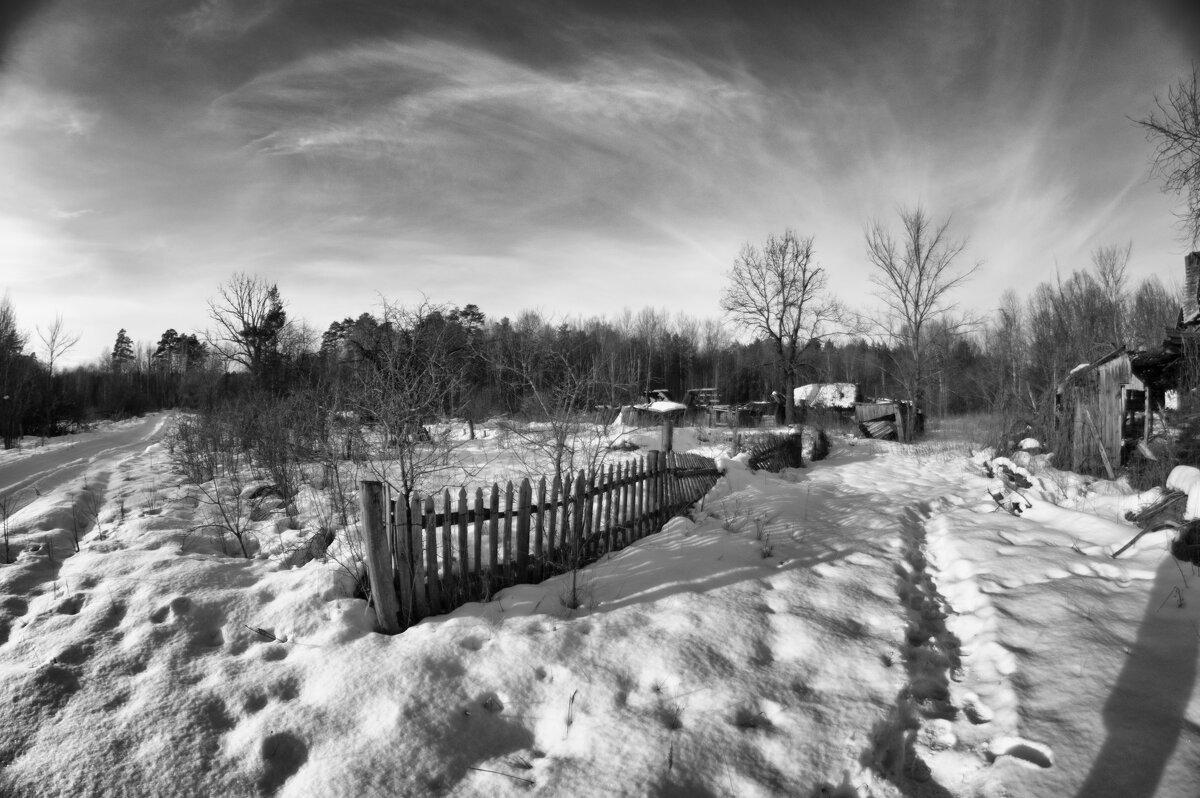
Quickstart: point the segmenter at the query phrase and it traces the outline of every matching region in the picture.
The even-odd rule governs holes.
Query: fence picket
[[[582,552],[584,529],[583,518],[585,498],[587,492],[585,481],[585,472],[580,470],[576,479],[572,508],[572,512],[569,549],[567,554],[570,562],[564,563],[564,567],[569,568],[582,557]]]
[[[537,498],[537,511],[534,544],[534,567],[536,572],[534,578],[539,581],[544,578],[545,551],[544,546],[547,483],[544,476],[539,479]]]
[[[493,594],[499,589],[500,579],[500,568],[498,556],[499,538],[498,522],[499,518],[499,499],[500,489],[498,483],[493,483],[492,487],[489,507],[490,511],[489,526],[489,594]]]
[[[635,512],[634,531],[634,541],[642,538],[642,528],[646,515],[646,504],[645,457],[638,459],[636,466],[637,475],[635,485],[634,508]]]
[[[558,509],[558,503],[561,499],[565,507],[566,501],[562,494],[562,481],[560,475],[555,475],[552,482],[549,515],[549,525],[547,541],[547,559],[550,563],[555,561],[557,554],[556,546],[562,545],[556,539],[557,523],[559,514]]]
[[[530,517],[532,498],[532,491],[529,479],[525,478],[521,483],[519,490],[517,528],[516,533],[515,582],[520,583],[529,582]]]
[[[469,578],[470,568],[470,550],[467,527],[468,507],[466,490],[464,486],[459,492],[457,507],[458,511],[458,524],[459,566],[458,575],[460,594],[464,602],[470,600],[471,587]]]
[[[606,550],[611,553],[614,549],[613,501],[616,489],[614,476],[615,470],[613,465],[609,464],[608,469],[605,493],[604,509]]]
[[[474,531],[474,552],[473,573],[476,590],[481,590],[482,584],[482,542],[484,525],[483,516],[483,488],[476,488],[474,507],[475,516]]]
[[[442,504],[443,510],[442,539],[442,590],[444,603],[451,603],[456,590],[455,578],[453,570],[453,560],[452,505],[451,498],[448,488],[444,492]]]
[[[597,473],[593,470],[588,472],[586,484],[587,488],[586,495],[584,525],[583,535],[584,539],[584,556],[589,557],[594,553],[595,543],[593,533],[595,529],[594,519],[597,489]]]
[[[384,535],[394,569],[400,627],[406,628],[428,615],[447,611],[475,598],[486,599],[506,585],[543,579],[555,571],[574,569],[607,552],[617,551],[662,528],[668,519],[705,496],[718,479],[713,461],[693,454],[654,451],[644,457],[556,476],[548,485],[545,476],[537,481],[535,501],[533,480],[526,478],[517,486],[507,481],[502,512],[499,484],[493,483],[485,504],[484,488],[476,488],[472,509],[466,488],[459,488],[457,506],[448,489],[443,489],[441,512],[435,512],[435,498],[412,493],[407,509],[401,500],[387,500]],[[488,537],[486,558],[483,549],[483,536]]]
[[[434,612],[441,612],[441,594],[439,582],[437,556],[437,530],[433,496],[425,498],[424,510],[425,524],[424,535],[426,562],[426,584],[430,609]]]
[[[505,499],[505,510],[503,522],[503,556],[502,571],[505,586],[513,583],[513,542],[514,488],[510,479],[506,484]]]
[[[411,564],[413,569],[411,598],[414,623],[430,614],[429,606],[426,594],[426,570],[424,566],[423,552],[422,501],[419,493],[413,492],[411,496],[406,537]]]
[[[393,548],[392,553],[397,583],[396,587],[399,604],[399,615],[401,627],[406,628],[415,622],[413,615],[413,571],[411,557],[408,505],[404,502],[402,507],[392,503],[390,494],[387,499],[387,506],[394,507],[394,511],[388,514],[391,519],[391,537]]]

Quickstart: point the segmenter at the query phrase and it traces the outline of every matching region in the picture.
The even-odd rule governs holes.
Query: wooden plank
[[[451,496],[447,488],[443,494],[442,554],[442,570],[443,576],[442,587],[444,607],[444,611],[449,611],[453,602],[453,597],[456,591],[456,581],[453,570],[453,529],[450,510],[452,506]]]
[[[476,520],[473,525],[474,531],[474,556],[473,568],[474,582],[477,588],[482,586],[482,542],[484,525],[482,520]],[[476,519],[483,519],[483,488],[476,488],[474,504],[476,512]]]
[[[584,509],[587,492],[584,470],[580,470],[576,479],[573,499],[569,549],[567,567],[576,567],[582,556],[582,552],[584,532]]]
[[[385,634],[396,634],[400,632],[399,613],[399,604],[396,594],[392,558],[387,539],[387,526],[383,496],[383,484],[374,480],[360,482],[360,504],[367,572],[370,584],[378,629]]]
[[[1144,392],[1144,428],[1143,437],[1144,441],[1149,442],[1151,438],[1152,430],[1153,395],[1152,386],[1146,384]],[[1157,459],[1152,457],[1149,459]]]
[[[409,521],[407,544],[413,570],[412,589],[413,622],[428,616],[430,612],[426,591],[427,578],[423,555],[423,503],[420,495],[414,491],[411,496],[408,515]]]
[[[503,529],[503,556],[502,569],[504,584],[511,584],[513,577],[513,528],[514,492],[513,482],[509,480],[506,485],[505,496],[505,509]]]
[[[615,545],[618,550],[627,546],[626,538],[625,519],[626,505],[629,487],[626,481],[628,470],[628,461],[617,464],[617,486],[614,498],[615,503],[614,514]]]
[[[498,483],[493,483],[490,498],[490,506],[491,514],[489,520],[489,593],[494,594],[499,588],[501,577],[501,570],[498,556],[499,538],[498,524],[499,520],[499,501],[500,489]]]
[[[615,534],[613,518],[613,505],[616,494],[614,465],[610,463],[607,470],[607,476],[604,500],[604,526],[606,545],[606,550],[610,552],[614,550],[615,544]]]
[[[468,503],[466,490],[464,486],[459,492],[458,501],[459,514],[458,525],[459,564],[458,574],[460,594],[460,600],[464,603],[470,599],[470,549],[467,526],[467,517]]]
[[[534,562],[535,574],[533,578],[539,581],[545,578],[544,570],[545,554],[545,547],[544,543],[545,533],[546,502],[547,482],[544,476],[539,481],[537,499],[537,509],[536,526],[534,534]]]
[[[558,503],[562,497],[562,481],[560,475],[555,475],[552,482],[551,490],[547,537],[547,545],[546,556],[548,561],[552,562],[556,560],[558,542],[556,538],[558,527],[559,507]]]
[[[634,524],[635,532],[635,539],[639,539],[644,536],[646,522],[649,491],[649,478],[646,465],[646,457],[640,457],[637,465],[636,500],[635,506],[636,516]]]
[[[416,622],[413,597],[413,571],[409,509],[407,504],[393,503],[388,499],[388,503],[395,508],[391,514],[393,529],[390,537],[393,543],[393,558],[396,569],[396,586],[399,605],[399,617],[401,630]]]
[[[583,514],[582,542],[583,546],[582,556],[587,557],[592,549],[592,539],[595,490],[595,471],[587,472]]]
[[[1103,441],[1100,437],[1088,408],[1084,405],[1082,409],[1085,423],[1087,424],[1099,447],[1101,459],[1109,479],[1112,480],[1116,478],[1107,452]]]
[[[425,523],[424,536],[425,540],[426,574],[426,584],[429,604],[431,612],[442,612],[441,595],[437,557],[437,531],[434,502],[431,495],[425,499],[424,511]]]
[[[521,481],[518,500],[518,514],[516,534],[515,579],[516,583],[526,583],[529,579],[530,518],[532,499],[532,490],[528,477]]]

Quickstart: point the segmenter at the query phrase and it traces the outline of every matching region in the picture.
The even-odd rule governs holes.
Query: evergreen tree
[[[114,371],[124,371],[135,359],[133,344],[127,333],[126,329],[123,328],[119,330],[112,352],[112,366]]]

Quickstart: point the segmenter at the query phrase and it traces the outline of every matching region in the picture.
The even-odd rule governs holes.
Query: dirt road
[[[64,447],[51,449],[0,466],[0,495],[13,495],[30,489],[37,494],[45,494],[82,476],[92,464],[100,460],[139,451],[159,439],[165,430],[168,413],[149,414],[137,423],[115,429],[81,435],[78,442]]]

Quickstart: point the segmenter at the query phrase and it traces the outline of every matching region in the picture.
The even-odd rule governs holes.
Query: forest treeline
[[[25,331],[8,296],[0,304],[0,430],[8,446],[22,434],[55,435],[98,419],[123,417],[166,408],[204,409],[261,391],[279,397],[305,393],[329,408],[369,412],[383,403],[404,403],[414,424],[437,415],[480,420],[500,414],[530,419],[636,402],[650,389],[665,389],[676,399],[692,388],[715,388],[724,403],[764,399],[785,387],[769,340],[739,340],[727,323],[649,307],[605,318],[554,319],[533,311],[498,319],[476,304],[385,305],[328,324],[323,331],[289,315],[284,294],[258,277],[238,274],[222,285],[208,306],[211,328],[188,333],[166,330],[155,343],[134,343],[122,329],[110,353],[90,364],[63,369],[55,364],[64,343]],[[928,375],[924,402],[931,417],[976,412],[1034,416],[1073,366],[1095,359],[1117,347],[1154,348],[1177,318],[1180,297],[1155,276],[1131,286],[1125,274],[1129,248],[1097,249],[1091,267],[1040,285],[1023,301],[1011,290],[998,298],[997,307],[977,320],[952,313],[938,317],[924,333]],[[904,395],[900,374],[905,338],[885,335],[869,316],[860,316],[855,332],[815,342],[803,351],[797,382],[851,382],[867,397]]]

